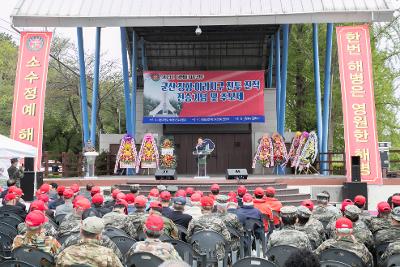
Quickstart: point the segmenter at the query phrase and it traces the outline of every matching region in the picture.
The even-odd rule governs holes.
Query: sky
[[[102,55],[105,59],[114,60],[118,60],[119,63],[121,58],[120,42],[119,40],[120,36],[120,32],[119,28],[103,28],[101,34],[101,51]],[[14,41],[19,45],[19,37],[18,33],[14,31],[11,27],[11,19],[10,17],[13,10],[19,1],[20,0],[1,0],[2,5],[0,9],[0,32],[4,32],[8,34],[12,35]],[[95,28],[84,28],[84,47],[85,51],[90,53],[94,53],[95,47]],[[76,28],[59,28],[48,28],[47,30],[58,36],[69,38],[77,45]],[[18,30],[32,30],[32,28],[18,28]],[[40,29],[36,28],[35,30],[40,30],[42,31],[47,29],[42,28]]]

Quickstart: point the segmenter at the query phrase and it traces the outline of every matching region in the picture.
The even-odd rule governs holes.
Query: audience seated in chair
[[[159,238],[164,232],[164,221],[162,217],[158,215],[152,214],[147,217],[144,227],[144,230],[146,237],[145,241],[140,241],[135,243],[129,250],[125,256],[127,259],[133,254],[139,252],[147,252],[152,254],[164,260],[181,260],[180,256],[171,244],[160,241]]]
[[[101,218],[95,217],[89,217],[82,221],[80,233],[81,235],[81,239],[79,243],[68,247],[57,255],[56,262],[57,266],[70,266],[76,264],[86,264],[90,266],[107,267],[112,266],[119,267],[123,267],[122,263],[111,249],[104,247],[100,245],[101,235],[104,228],[104,224]]]

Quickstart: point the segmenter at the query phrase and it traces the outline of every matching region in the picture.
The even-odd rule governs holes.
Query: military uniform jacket
[[[182,259],[181,258],[175,249],[172,244],[163,242],[158,239],[148,238],[144,241],[140,241],[135,243],[129,250],[126,254],[126,259],[128,259],[132,254],[140,252],[147,252],[152,254],[164,260],[165,261],[172,260],[176,260],[181,261]],[[144,267],[146,266],[141,266]]]
[[[386,259],[393,255],[398,254],[400,254],[400,241],[395,241],[397,242],[390,243],[387,248],[386,250],[381,257],[380,261],[383,263]]]
[[[58,235],[60,236],[65,235],[71,233],[72,229],[73,229],[80,226],[81,220],[81,216],[79,216],[74,213],[66,215],[66,216],[60,224],[58,230]]]
[[[51,223],[47,222],[45,222],[43,226],[43,227],[42,231],[45,236],[53,236],[53,237],[57,236],[57,231]],[[17,228],[19,234],[25,234],[27,230],[27,228],[24,222],[23,222],[19,224]]]
[[[283,229],[279,230],[275,230],[270,236],[267,245],[267,249],[269,249],[275,246],[284,245],[292,246],[295,247],[302,249],[312,250],[311,244],[306,234],[305,233],[298,230],[296,230],[294,226],[283,226]]]
[[[376,233],[381,230],[390,228],[391,227],[391,223],[389,218],[372,217],[371,220],[370,225],[370,229],[373,235],[375,236]]]
[[[391,225],[389,228],[383,229],[379,231],[375,234],[375,245],[378,246],[384,243],[391,243],[396,241],[400,241],[400,226],[397,226]]]
[[[374,245],[374,241],[373,236],[369,229],[364,222],[359,219],[358,221],[354,222],[353,223],[353,235],[356,239],[359,242],[364,244],[367,248],[372,249],[373,249]],[[333,223],[330,223],[330,238],[335,238],[336,236],[336,229],[335,222],[331,222]]]
[[[100,245],[98,240],[87,239],[85,240],[80,240],[78,244],[68,247],[59,254],[56,258],[56,266],[65,267],[77,264],[100,267],[123,267],[121,262],[111,249],[104,247]]]
[[[106,235],[103,234],[101,237],[102,238],[99,243],[99,245],[108,248],[112,250],[121,261],[123,260],[123,256],[121,252],[114,242]],[[67,248],[67,247],[78,244],[81,240],[81,235],[80,237],[79,229],[76,229],[77,231],[66,239],[62,245],[59,251],[60,252]]]
[[[138,233],[143,232],[143,225],[145,221],[147,214],[144,212],[140,212],[136,211],[132,214],[127,216],[126,223],[126,224],[123,230],[131,236],[132,238],[137,239]]]
[[[320,256],[321,252],[330,248],[336,248],[346,250],[352,252],[361,258],[366,265],[373,262],[373,258],[371,253],[370,253],[365,245],[361,243],[356,241],[356,239],[352,236],[348,236],[344,237],[339,237],[336,239],[331,239],[327,240],[320,245],[315,251],[316,254]]]
[[[323,241],[323,236],[320,235],[314,227],[313,225],[307,223],[303,225],[297,225],[296,224],[295,229],[305,233],[307,236],[311,244],[312,248],[312,249],[316,249]]]
[[[114,227],[120,229],[124,229],[125,226],[127,222],[127,215],[116,211],[112,211],[112,212],[106,214],[102,217],[104,222],[105,226],[109,226]]]
[[[12,246],[13,250],[21,246],[28,246],[37,248],[52,255],[55,255],[58,251],[60,247],[60,245],[57,240],[53,237],[49,236],[45,236],[43,232],[39,234],[29,232],[23,235],[17,235],[14,239]]]

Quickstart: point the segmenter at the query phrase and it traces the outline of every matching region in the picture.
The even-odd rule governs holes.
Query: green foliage
[[[13,92],[17,59],[18,52],[16,44],[12,40],[11,36],[0,32],[0,115],[0,134],[8,136],[10,135],[11,118],[12,114]]]

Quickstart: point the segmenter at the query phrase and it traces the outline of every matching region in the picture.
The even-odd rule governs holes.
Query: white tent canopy
[[[2,135],[0,135],[0,159],[22,158],[27,157],[36,157],[37,155],[37,148],[9,138]]]
[[[37,148],[33,147],[33,146],[22,143],[9,138],[2,135],[0,135],[0,178],[8,178],[7,168],[10,167],[10,159],[12,158],[37,157]]]

